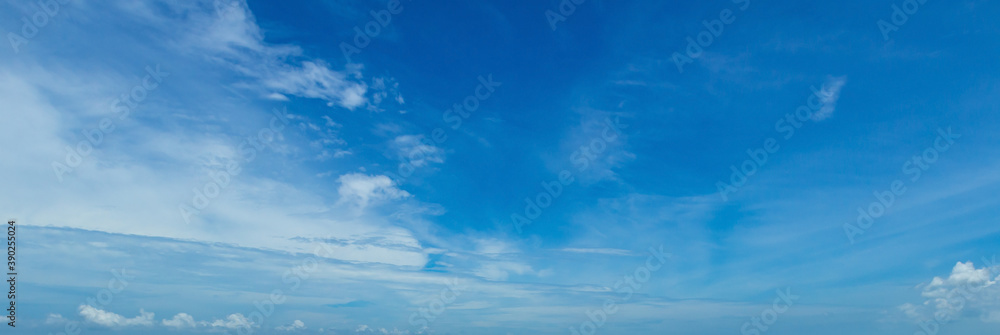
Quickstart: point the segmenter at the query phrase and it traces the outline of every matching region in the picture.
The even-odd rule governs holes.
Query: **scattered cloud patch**
[[[498,239],[480,239],[476,241],[476,251],[480,254],[488,256],[495,256],[505,254],[518,253],[517,249],[509,243]]]
[[[841,89],[846,83],[846,77],[831,77],[825,82],[823,86],[816,94],[819,98],[822,105],[819,110],[814,113],[812,117],[814,121],[820,121],[829,118],[834,113],[838,99],[839,100]]]
[[[184,313],[178,313],[171,319],[166,319],[162,320],[162,325],[173,328],[195,328],[196,324],[192,316],[188,314]]]
[[[239,313],[231,314],[224,319],[217,319],[211,322],[202,322],[202,324],[212,327],[232,329],[239,329],[241,328],[246,329],[254,326],[254,324],[247,318],[243,315]]]
[[[474,271],[475,275],[488,280],[495,281],[506,281],[511,273],[515,273],[519,275],[533,273],[532,269],[529,265],[513,262],[488,262]]]
[[[383,175],[369,175],[358,173],[352,173],[340,176],[338,180],[341,184],[338,190],[340,197],[339,203],[348,202],[356,204],[359,208],[365,208],[371,203],[376,201],[393,200],[412,196],[407,192],[396,187],[396,183],[388,177]]]
[[[284,66],[274,71],[273,75],[261,79],[265,87],[289,94],[310,98],[315,98],[328,101],[328,106],[338,105],[352,110],[367,103],[365,96],[367,85],[354,81],[345,73],[332,70],[323,62],[303,62],[301,67]]]
[[[332,308],[351,307],[365,307],[373,305],[371,302],[362,300],[356,300],[345,303],[339,304],[331,304],[325,305]]]
[[[267,95],[266,94],[265,98],[276,101],[289,101],[290,99],[286,96],[282,94],[278,93],[272,93]]]
[[[146,312],[140,308],[139,316],[132,318],[127,318],[121,315],[111,312],[105,311],[89,305],[79,305],[79,314],[88,322],[108,327],[146,326],[152,326],[154,314]]]
[[[300,320],[296,320],[291,324],[289,325],[276,327],[275,329],[279,331],[292,331],[301,330],[306,328],[304,323]]]
[[[947,278],[935,277],[927,284],[922,286],[921,296],[926,299],[922,304],[916,305],[908,303],[902,305],[898,308],[910,318],[918,319],[942,319],[949,321],[958,319],[966,312],[980,315],[981,320],[991,322],[993,320],[1000,321],[996,316],[1000,315],[1000,285],[996,285],[1000,280],[1000,266],[995,265],[978,268],[971,262],[957,262]]]
[[[384,101],[391,101],[401,106],[405,104],[405,100],[399,91],[399,84],[394,78],[378,77],[372,78],[370,87],[372,100],[368,107],[369,110],[379,112],[386,110],[380,107]]]
[[[397,137],[393,140],[392,145],[401,161],[409,163],[414,167],[421,167],[433,163],[444,163],[444,150],[431,144],[431,141],[425,139],[424,135],[403,135]]]

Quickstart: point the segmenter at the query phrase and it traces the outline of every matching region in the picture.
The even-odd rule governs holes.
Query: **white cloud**
[[[341,127],[343,126],[333,121],[329,116],[325,115],[323,115],[322,118],[326,121],[325,125],[328,127]]]
[[[608,255],[627,256],[632,255],[631,251],[621,249],[605,248],[564,248],[559,250],[564,252],[579,253],[602,254]]]
[[[846,77],[830,77],[824,84],[820,91],[816,93],[819,97],[822,108],[814,113],[812,119],[815,121],[820,121],[830,117],[835,110],[837,102],[840,96],[840,92],[842,88],[846,83]]]
[[[503,254],[517,253],[518,251],[516,248],[508,243],[498,239],[478,239],[476,242],[476,252],[489,256],[495,256]]]
[[[396,183],[386,176],[382,175],[368,175],[357,173],[341,175],[338,180],[342,185],[337,189],[340,196],[339,202],[352,202],[361,208],[367,207],[371,202],[376,201],[391,200],[409,197],[409,193],[396,187]]]
[[[301,49],[296,46],[286,45],[269,45],[265,43],[263,35],[247,5],[241,1],[233,1],[231,6],[219,6],[211,19],[203,25],[190,30],[187,45],[214,52],[216,56],[229,62],[232,67],[243,74],[258,79],[263,91],[270,91],[269,98],[283,101],[281,93],[326,100],[330,106],[337,105],[350,109],[354,109],[367,103],[365,96],[367,85],[360,81],[360,67],[353,67],[341,72],[330,69],[328,65],[319,60],[306,60],[297,65],[287,62],[287,59],[301,55]]]
[[[383,101],[391,100],[399,105],[403,105],[405,101],[403,97],[399,92],[399,84],[394,78],[374,77],[372,79],[370,87],[372,100],[368,107],[369,110],[379,112],[384,111],[384,109],[379,108]]]
[[[631,129],[630,121],[627,114],[600,110],[585,107],[579,109],[580,118],[579,125],[570,128],[567,135],[562,141],[563,154],[548,157],[546,164],[552,172],[557,174],[569,166],[575,180],[585,185],[603,181],[612,181],[620,179],[616,170],[623,167],[629,162],[635,159],[635,154],[628,150],[628,140]]]
[[[68,320],[63,317],[59,314],[51,314],[51,313],[47,315],[47,317],[45,323],[51,325],[60,325],[66,323]]]
[[[392,330],[388,330],[385,328],[374,329],[366,325],[360,325],[355,329],[355,333],[367,333],[386,334],[390,334],[395,335],[400,334],[410,334],[409,330],[401,330],[394,328]]]
[[[349,143],[339,136],[339,129],[343,126],[333,121],[329,116],[323,115],[324,125],[323,127],[308,121],[298,124],[303,131],[310,131],[315,134],[318,138],[310,142],[310,146],[315,149],[321,152],[314,157],[318,160],[323,161],[332,158],[340,158],[353,153],[348,149],[341,148]]]
[[[445,158],[444,150],[431,144],[431,141],[425,139],[424,135],[403,135],[396,137],[393,141],[392,146],[396,151],[397,155],[402,162],[411,164],[414,167],[421,167],[431,163],[443,163]]]
[[[348,74],[332,70],[323,62],[303,62],[302,67],[286,66],[271,70],[274,72],[261,78],[263,84],[268,88],[280,91],[287,94],[305,97],[322,99],[328,101],[328,105],[336,104],[349,109],[353,109],[363,105],[367,102],[365,95],[367,88],[364,83],[359,83],[348,78]]]
[[[280,326],[275,328],[276,330],[283,331],[292,331],[304,329],[306,328],[304,323],[303,322],[299,320],[295,320],[292,324],[285,326]]]
[[[291,100],[284,95],[277,92],[269,94],[264,97],[271,100],[280,101],[287,101]]]
[[[1000,314],[1000,285],[996,285],[1000,278],[1000,266],[990,265],[977,269],[971,262],[957,262],[947,278],[934,277],[929,284],[923,285],[921,296],[926,299],[920,306],[908,303],[899,306],[900,310],[909,317],[917,319],[934,319],[940,314],[950,320],[958,319],[966,311],[981,314],[981,320],[991,322]]]
[[[200,324],[212,327],[218,327],[232,329],[247,328],[255,326],[248,318],[239,313],[234,313],[236,314],[231,314],[224,319],[217,319],[211,322],[203,322]]]
[[[133,318],[126,318],[121,315],[112,312],[108,312],[88,305],[79,305],[79,314],[87,321],[100,325],[108,327],[141,326],[152,326],[154,314],[146,312],[140,308],[140,315]]]
[[[529,265],[513,262],[487,262],[473,272],[474,274],[485,279],[495,281],[504,281],[508,279],[510,273],[523,274],[534,272]]]
[[[161,321],[164,326],[175,328],[192,328],[196,326],[196,324],[192,316],[185,313],[179,313],[169,320],[165,319]]]
[[[342,150],[338,149],[333,153],[333,157],[336,158],[340,158],[348,155],[352,155],[354,153],[349,150]]]

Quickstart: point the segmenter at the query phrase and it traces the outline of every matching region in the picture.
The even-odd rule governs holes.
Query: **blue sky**
[[[981,334],[1000,325],[1000,269],[995,260],[1000,242],[1000,135],[1000,89],[998,5],[987,1],[855,1],[811,3],[741,1],[482,1],[162,2],[72,1],[5,1],[0,7],[0,62],[1,212],[20,223],[19,330],[26,333],[147,334],[257,333],[262,334],[670,334]]]

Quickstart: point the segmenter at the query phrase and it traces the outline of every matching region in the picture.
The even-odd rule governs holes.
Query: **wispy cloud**
[[[564,249],[559,249],[560,251],[573,253],[596,254],[612,255],[621,256],[629,256],[633,254],[631,251],[621,249],[605,248],[562,248]]]
[[[340,198],[337,202],[344,203],[352,203],[363,209],[372,203],[385,200],[392,200],[410,197],[409,193],[398,188],[395,182],[388,177],[383,175],[369,175],[358,173],[344,174],[337,179],[340,183],[338,190]]]
[[[291,324],[283,326],[279,326],[275,328],[276,330],[281,331],[295,331],[299,330],[306,329],[305,323],[300,320],[294,320]]]
[[[132,318],[127,318],[118,314],[102,310],[92,306],[82,304],[79,308],[79,313],[86,321],[103,326],[110,327],[145,326],[149,326],[153,325],[153,320],[154,314],[140,310],[139,315]]]
[[[846,83],[846,77],[832,77],[827,80],[822,87],[816,94],[819,98],[822,105],[820,109],[813,114],[812,119],[815,121],[820,121],[828,118],[832,116],[836,108],[837,102],[839,100],[841,90]]]
[[[963,313],[975,313],[983,320],[993,322],[994,316],[1000,314],[1000,288],[997,284],[1000,280],[1000,265],[988,264],[984,267],[978,268],[971,262],[957,262],[947,277],[934,277],[929,283],[921,284],[922,289],[921,296],[926,299],[923,303],[915,305],[910,303],[903,304],[899,307],[908,317],[923,320],[946,320],[945,322],[959,319]]]
[[[170,319],[166,319],[162,320],[162,324],[167,327],[176,328],[180,329],[183,328],[192,328],[196,327],[196,323],[191,315],[184,313],[177,313],[174,317]]]

